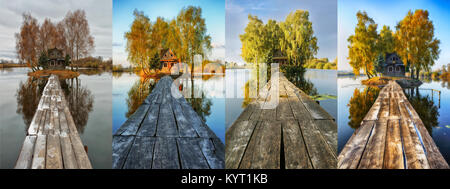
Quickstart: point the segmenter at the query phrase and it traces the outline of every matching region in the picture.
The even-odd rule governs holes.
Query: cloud
[[[0,23],[0,37],[2,41],[0,44],[0,58],[12,57],[16,58],[15,47],[15,41],[14,34],[19,32],[22,20],[22,13],[29,13],[39,21],[41,24],[45,18],[49,18],[54,22],[59,22],[64,18],[68,11],[74,11],[77,9],[81,9],[85,10],[91,33],[95,41],[95,48],[93,56],[102,56],[109,59],[112,55],[112,0],[41,0],[37,1],[21,0],[10,1],[8,0],[0,0],[0,17],[2,20]]]
[[[215,42],[211,43],[212,48],[217,48],[217,49],[221,48],[225,48],[225,45],[220,43],[213,43]]]

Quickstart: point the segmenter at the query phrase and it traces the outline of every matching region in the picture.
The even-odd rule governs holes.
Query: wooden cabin
[[[160,67],[161,72],[170,73],[172,67],[176,64],[181,62],[179,58],[177,58],[171,49],[165,49],[163,50],[162,50],[160,54],[161,54],[160,63],[161,64]]]
[[[405,66],[402,61],[398,54],[394,52],[395,53],[386,53],[384,63],[382,64],[383,70],[383,74],[384,76],[401,77],[405,77]]]
[[[279,63],[279,66],[281,66],[285,64],[288,64],[288,60],[287,56],[284,55],[281,51],[282,50],[277,50],[272,59],[273,61],[273,63]]]
[[[52,48],[54,49],[49,49],[47,53],[48,53],[48,68],[51,69],[65,69],[65,60],[63,51],[56,48]]]

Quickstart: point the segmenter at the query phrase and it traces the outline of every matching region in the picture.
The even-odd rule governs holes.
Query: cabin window
[[[396,67],[396,72],[400,72],[400,67]]]
[[[389,67],[388,68],[388,72],[393,72],[393,67],[391,66]]]

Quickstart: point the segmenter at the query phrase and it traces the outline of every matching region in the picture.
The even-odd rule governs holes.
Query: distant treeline
[[[315,58],[313,59],[308,61],[304,66],[305,68],[314,69],[329,69],[336,70],[337,68],[337,60],[336,58],[333,62],[329,62],[329,59],[327,58],[321,58],[319,59]]]

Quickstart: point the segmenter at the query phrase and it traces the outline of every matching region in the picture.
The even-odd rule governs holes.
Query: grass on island
[[[39,70],[37,71],[28,73],[28,76],[30,76],[38,78],[43,77],[47,77],[53,74],[57,75],[59,78],[60,79],[69,79],[78,77],[81,74],[79,73],[74,71],[68,70]]]
[[[363,80],[361,82],[362,84],[367,85],[374,86],[385,85],[389,83],[389,79],[390,80],[393,78],[383,77],[374,77],[369,79]]]

